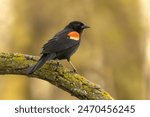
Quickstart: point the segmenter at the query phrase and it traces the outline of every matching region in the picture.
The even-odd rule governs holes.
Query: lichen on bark
[[[95,84],[88,80],[82,76],[78,74],[74,73],[70,71],[64,67],[58,62],[54,61],[47,62],[42,68],[38,70],[34,73],[30,75],[26,74],[27,69],[32,66],[36,63],[39,57],[34,56],[30,55],[14,53],[0,53],[0,75],[7,74],[14,74],[25,75],[32,78],[32,77],[37,78],[44,80],[45,80],[58,87],[66,91],[80,99],[89,100],[101,100],[99,99],[105,100],[109,100],[113,99],[107,92],[98,85]]]

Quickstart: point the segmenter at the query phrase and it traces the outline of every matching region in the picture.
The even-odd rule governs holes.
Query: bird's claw
[[[77,70],[75,69],[73,69],[73,72],[77,74],[78,74]]]

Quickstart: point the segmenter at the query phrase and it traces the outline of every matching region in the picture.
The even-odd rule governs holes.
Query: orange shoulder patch
[[[74,31],[73,31],[69,33],[68,32],[68,36],[71,37],[69,38],[75,40],[79,40],[80,36],[78,32]]]

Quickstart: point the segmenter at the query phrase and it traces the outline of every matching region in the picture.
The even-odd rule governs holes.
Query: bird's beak
[[[84,29],[89,28],[91,28],[89,26],[85,25],[81,27]]]

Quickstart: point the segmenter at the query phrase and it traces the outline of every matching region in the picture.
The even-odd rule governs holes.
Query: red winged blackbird
[[[50,40],[45,44],[44,44],[41,58],[39,60],[36,65],[31,68],[28,70],[28,74],[30,74],[32,73],[44,65],[44,64],[47,60],[58,59],[58,60],[67,59],[67,60],[71,65],[75,73],[76,72],[78,71],[76,69],[70,60],[70,58],[77,49],[79,47],[81,39],[81,35],[84,29],[89,28],[89,26],[87,26],[81,22],[77,21],[72,21],[74,22],[70,22],[63,30],[59,32]]]

